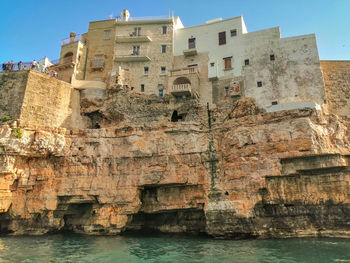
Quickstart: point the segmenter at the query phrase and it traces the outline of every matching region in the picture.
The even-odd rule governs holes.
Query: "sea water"
[[[291,263],[298,262],[313,263],[350,262],[350,240],[344,239],[288,239],[266,240],[218,240],[207,238],[203,238],[172,236],[155,236],[151,237],[119,236],[112,237],[108,236],[58,235],[49,235],[45,236],[0,237],[0,262],[114,262],[221,262],[250,263],[254,262],[271,263]]]

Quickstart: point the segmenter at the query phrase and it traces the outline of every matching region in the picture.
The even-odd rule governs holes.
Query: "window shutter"
[[[219,35],[219,45],[223,45],[226,44],[226,32],[220,32]]]

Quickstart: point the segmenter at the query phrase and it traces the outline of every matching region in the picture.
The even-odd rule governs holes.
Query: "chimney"
[[[122,20],[124,22],[128,21],[130,17],[130,12],[126,9],[124,9],[121,14]]]

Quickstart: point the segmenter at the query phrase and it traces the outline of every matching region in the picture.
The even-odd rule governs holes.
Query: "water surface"
[[[97,237],[74,235],[50,235],[34,237],[0,237],[0,262],[114,262],[215,262],[225,262],[250,263],[254,262],[271,263],[292,263],[296,262],[315,263],[350,262],[350,240],[342,239],[298,239],[276,240],[217,240],[205,238],[171,236],[149,237],[127,237],[123,236],[111,237]]]

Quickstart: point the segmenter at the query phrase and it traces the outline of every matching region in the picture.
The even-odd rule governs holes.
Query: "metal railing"
[[[80,34],[76,35],[74,38],[72,37],[64,39],[61,42],[61,46],[72,43],[79,41],[82,39],[82,35]]]
[[[17,61],[16,63],[10,64],[12,63],[5,63],[1,64],[1,66],[0,71],[5,72],[17,71],[22,70],[29,70],[32,64],[32,62],[22,62],[22,65],[19,65]]]
[[[74,62],[73,60],[73,56],[67,56],[69,57],[64,57],[59,60],[59,64],[68,64]]]
[[[105,61],[103,60],[92,60],[90,63],[90,67],[95,69],[102,68],[105,66]]]
[[[165,15],[161,16],[152,16],[136,17],[131,17],[127,20],[130,21],[143,21],[156,20],[160,20],[171,19],[174,17],[171,15]],[[120,17],[116,17],[116,20],[119,22],[123,22],[122,18]]]
[[[2,65],[1,63],[0,72],[12,72],[27,71],[31,70],[39,73],[43,73],[43,74],[52,76],[57,78],[57,73],[54,71],[49,69],[49,67],[46,67],[42,65],[37,62],[36,63],[30,62],[22,62],[22,64],[19,64],[19,62],[18,62],[11,64],[5,63],[5,67],[3,63]]]

